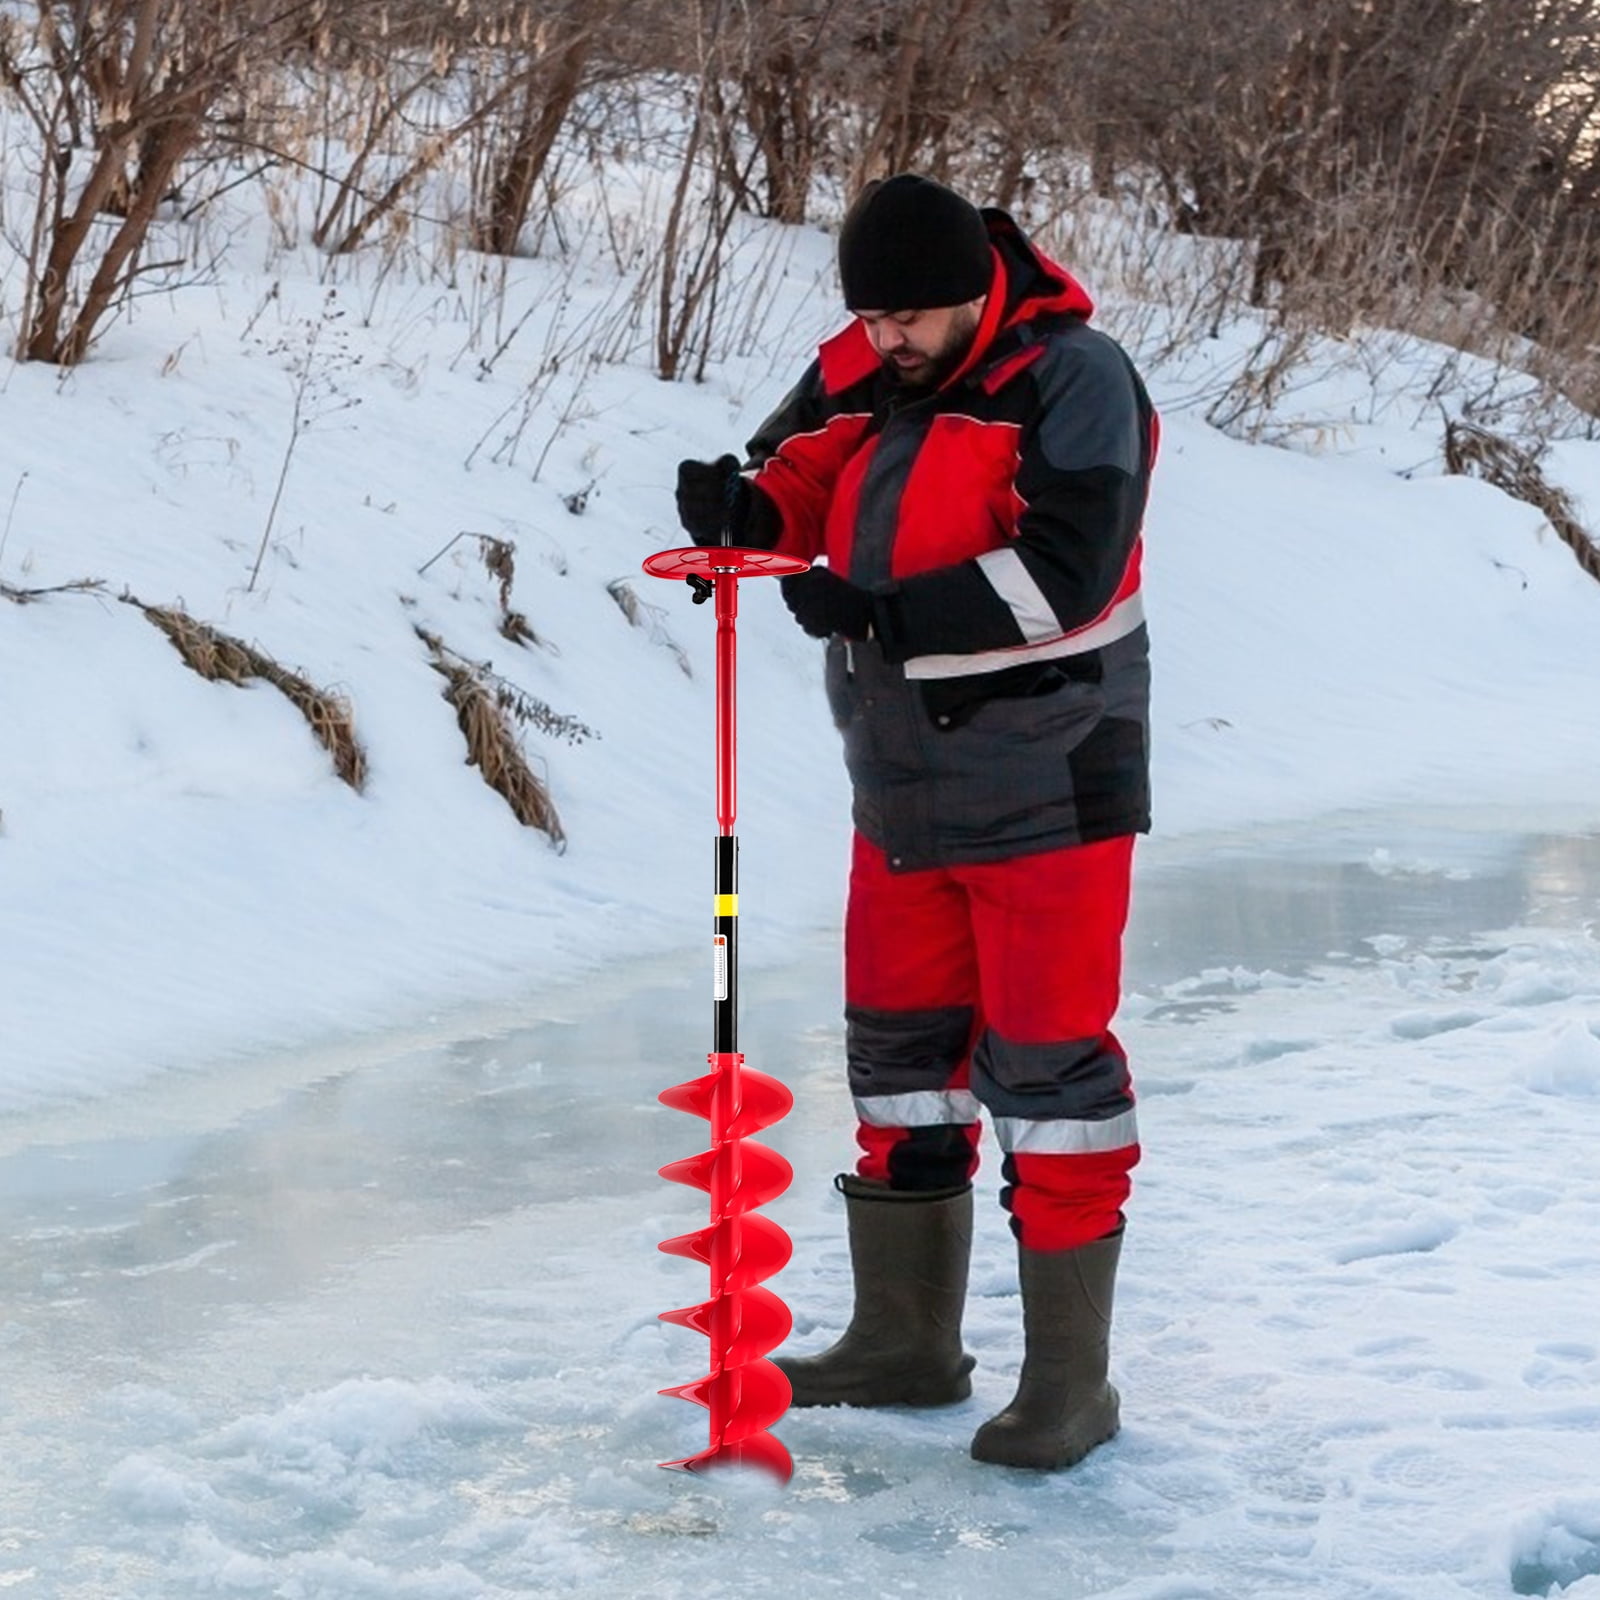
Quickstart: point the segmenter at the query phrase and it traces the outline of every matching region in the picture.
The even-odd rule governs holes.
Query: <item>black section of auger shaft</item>
[[[715,933],[726,941],[724,948],[726,981],[722,997],[714,1002],[714,1050],[719,1053],[731,1053],[737,1051],[737,915],[718,915],[715,919]],[[715,843],[715,892],[717,896],[736,896],[738,843],[736,835],[717,836]]]

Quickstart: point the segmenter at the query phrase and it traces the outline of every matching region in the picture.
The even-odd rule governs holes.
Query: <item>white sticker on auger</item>
[[[718,1002],[726,1001],[729,997],[728,986],[728,938],[724,935],[714,935],[713,941],[714,951],[714,999]]]

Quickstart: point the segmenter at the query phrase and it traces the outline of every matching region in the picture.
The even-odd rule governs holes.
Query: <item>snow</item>
[[[1600,1096],[1600,1039],[1581,1021],[1573,1019],[1563,1024],[1548,1042],[1547,1047],[1527,1068],[1525,1079],[1527,1085],[1537,1093],[1558,1096],[1591,1097]]]
[[[0,1590],[49,1597],[423,1597],[989,1594],[1073,1600],[1585,1600],[1600,1593],[1600,1178],[1600,725],[1600,590],[1528,507],[1438,470],[1438,420],[1406,386],[1429,352],[1412,344],[1370,379],[1331,369],[1296,401],[1337,426],[1283,429],[1292,450],[1225,437],[1183,402],[1251,341],[1244,328],[1151,379],[1166,425],[1148,532],[1158,831],[1142,848],[1124,1017],[1147,1149],[1131,1214],[1114,1345],[1125,1432],[1076,1472],[1046,1479],[979,1468],[965,1454],[973,1426],[1008,1397],[1019,1359],[1015,1267],[986,1167],[967,1338],[979,1362],[973,1401],[938,1413],[791,1412],[779,1430],[798,1462],[792,1487],[662,1475],[653,1463],[695,1447],[700,1415],[654,1394],[696,1371],[696,1338],[654,1318],[696,1291],[655,1242],[695,1224],[699,1199],[653,1177],[694,1135],[653,1097],[704,1054],[713,644],[707,611],[637,569],[673,530],[674,463],[736,445],[778,397],[833,313],[825,235],[751,226],[742,258],[768,291],[701,385],[658,383],[581,183],[567,197],[569,250],[493,267],[469,257],[426,273],[318,261],[241,210],[216,279],[144,298],[72,374],[13,365],[0,374],[0,581],[17,590],[101,582],[0,610]],[[817,656],[766,585],[741,596],[741,813],[747,1049],[800,1095],[774,1139],[798,1173],[772,1212],[797,1241],[780,1288],[804,1348],[828,1343],[849,1313],[841,1217],[827,1178],[848,1158],[835,961],[848,807]],[[479,781],[415,627],[595,731],[580,743],[526,730],[569,837],[558,854]],[[354,794],[282,695],[201,681],[124,595],[184,609],[350,698],[371,771]],[[538,640],[509,643],[477,535],[515,543],[513,598]],[[1600,444],[1567,439],[1551,468],[1583,504],[1600,504]],[[290,433],[296,362],[314,364],[310,425]],[[647,607],[635,627],[607,588],[622,579]],[[248,581],[284,473],[259,585]]]

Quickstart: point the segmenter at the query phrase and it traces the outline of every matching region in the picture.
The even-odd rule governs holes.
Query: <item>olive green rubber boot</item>
[[[1073,1250],[1045,1252],[1019,1247],[1019,1270],[1024,1319],[1025,1353],[1017,1393],[1006,1408],[978,1429],[970,1451],[978,1461],[1022,1468],[1057,1470],[1073,1466],[1119,1430],[1119,1396],[1108,1381],[1109,1337],[1115,1277],[1121,1245],[1120,1232]]]
[[[928,1194],[906,1192],[843,1174],[835,1181],[846,1202],[855,1296],[852,1320],[840,1340],[815,1357],[777,1357],[775,1363],[791,1381],[793,1406],[941,1406],[969,1398],[973,1358],[962,1350],[960,1327],[965,1300],[972,1231],[971,1186]]]

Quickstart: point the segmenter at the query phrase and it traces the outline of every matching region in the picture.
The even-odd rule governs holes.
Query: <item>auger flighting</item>
[[[660,1314],[663,1320],[703,1333],[711,1344],[707,1375],[660,1392],[697,1403],[709,1411],[709,1446],[697,1454],[661,1465],[694,1473],[729,1465],[753,1466],[787,1482],[793,1467],[787,1448],[769,1431],[790,1405],[790,1382],[766,1356],[787,1337],[792,1318],[784,1302],[762,1284],[786,1266],[793,1246],[779,1225],[753,1213],[786,1190],[793,1174],[785,1158],[749,1137],[779,1121],[793,1105],[788,1087],[768,1075],[746,1069],[737,1045],[737,947],[738,913],[736,813],[736,630],[738,581],[744,577],[779,576],[807,569],[804,560],[728,544],[661,551],[644,562],[644,571],[656,577],[689,580],[697,602],[714,598],[716,623],[716,795],[718,828],[714,857],[713,1041],[708,1074],[660,1093],[661,1103],[706,1119],[710,1125],[710,1149],[660,1168],[661,1176],[708,1192],[710,1225],[661,1243],[660,1250],[706,1264],[710,1277],[709,1297],[699,1304]]]

